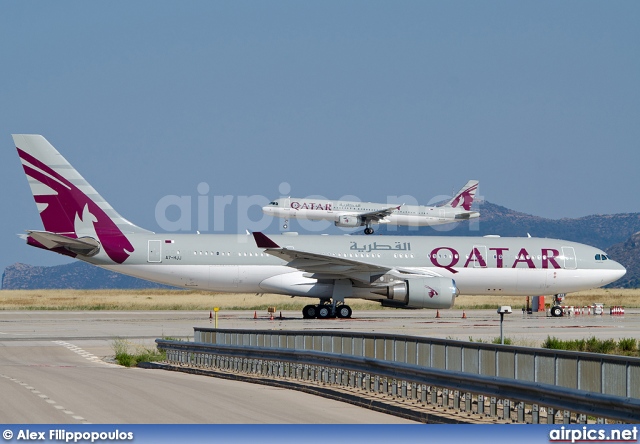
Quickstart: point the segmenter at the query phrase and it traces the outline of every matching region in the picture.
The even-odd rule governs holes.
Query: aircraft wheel
[[[373,232],[375,231],[371,228],[366,228],[364,231],[365,234],[368,235],[375,233]]]
[[[320,305],[319,307],[318,305],[317,315],[318,319],[325,319],[329,318],[331,314],[331,310],[330,306],[326,305]]]
[[[317,306],[313,305],[308,305],[303,308],[302,312],[304,320],[305,319],[312,319],[317,317],[318,313]]]
[[[350,318],[352,314],[352,309],[347,305],[342,305],[338,307],[337,312],[337,317],[340,318]]]
[[[284,224],[283,227],[283,229],[287,229],[288,225],[286,224]]]
[[[559,306],[555,306],[551,308],[551,313],[552,317],[559,317],[563,316],[563,312],[561,307]]]

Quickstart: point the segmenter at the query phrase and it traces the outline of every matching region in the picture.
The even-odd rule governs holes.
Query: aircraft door
[[[446,210],[444,209],[439,209],[439,220],[445,220],[446,218]]]
[[[577,262],[574,248],[572,247],[562,247],[562,253],[564,260],[564,268],[567,269],[576,269],[577,267]]]
[[[473,245],[473,264],[474,268],[486,268],[487,264],[487,247],[483,245]]]
[[[148,263],[157,263],[161,262],[161,244],[162,246],[161,240],[148,240]]]

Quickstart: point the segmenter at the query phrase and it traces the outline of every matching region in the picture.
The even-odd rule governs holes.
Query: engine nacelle
[[[382,306],[390,306],[398,308],[415,308],[448,309],[454,306],[455,299],[459,292],[455,283],[452,279],[437,277],[429,278],[414,278],[408,279],[403,282],[387,288],[387,295],[388,299],[382,301]]]
[[[340,227],[357,227],[361,225],[361,221],[359,217],[357,216],[346,215],[343,215],[339,216],[337,221],[335,221],[335,226]]]

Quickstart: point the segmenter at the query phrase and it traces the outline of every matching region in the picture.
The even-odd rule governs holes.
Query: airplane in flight
[[[453,198],[441,206],[395,205],[378,203],[302,198],[282,198],[272,201],[261,209],[265,214],[286,219],[282,228],[287,229],[289,219],[326,220],[333,222],[337,227],[354,227],[365,226],[364,234],[374,234],[373,224],[389,224],[415,226],[428,226],[459,222],[479,217],[479,213],[470,209],[480,182],[471,179]]]
[[[294,235],[269,235],[259,232],[245,235],[213,234],[159,234],[139,227],[121,216],[71,165],[45,138],[39,135],[13,135],[14,141],[45,230],[28,230],[24,236],[28,245],[69,256],[112,271],[182,288],[237,293],[273,293],[318,299],[320,303],[304,306],[303,318],[351,317],[353,311],[346,302],[353,298],[373,300],[390,307],[444,309],[453,307],[457,295],[529,295],[554,294],[557,298],[567,293],[603,286],[624,276],[626,269],[608,257],[604,251],[587,245],[562,240],[535,238],[404,236],[382,236],[373,241],[364,236]],[[552,311],[555,317],[563,313],[557,304]]]

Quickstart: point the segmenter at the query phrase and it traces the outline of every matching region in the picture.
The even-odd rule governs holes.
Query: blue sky
[[[138,225],[160,232],[155,208],[164,195],[192,196],[194,221],[199,183],[208,184],[209,220],[215,220],[214,196],[234,196],[223,232],[244,232],[245,226],[233,220],[241,196],[279,197],[282,183],[287,183],[293,196],[321,195],[333,199],[351,195],[365,201],[387,202],[388,196],[411,196],[423,205],[462,186],[469,179],[480,179],[480,194],[488,201],[531,214],[555,218],[640,211],[636,190],[640,189],[640,3],[632,1],[482,1],[332,1],[314,2],[284,1],[95,2],[3,2],[0,8],[0,58],[3,62],[0,87],[0,127],[5,129],[0,157],[3,247],[0,269],[15,262],[47,265],[66,261],[58,256],[26,247],[15,234],[42,227],[9,134],[42,133],[120,213]],[[278,222],[273,222],[266,230],[276,232]],[[261,219],[256,206],[252,218]]]

